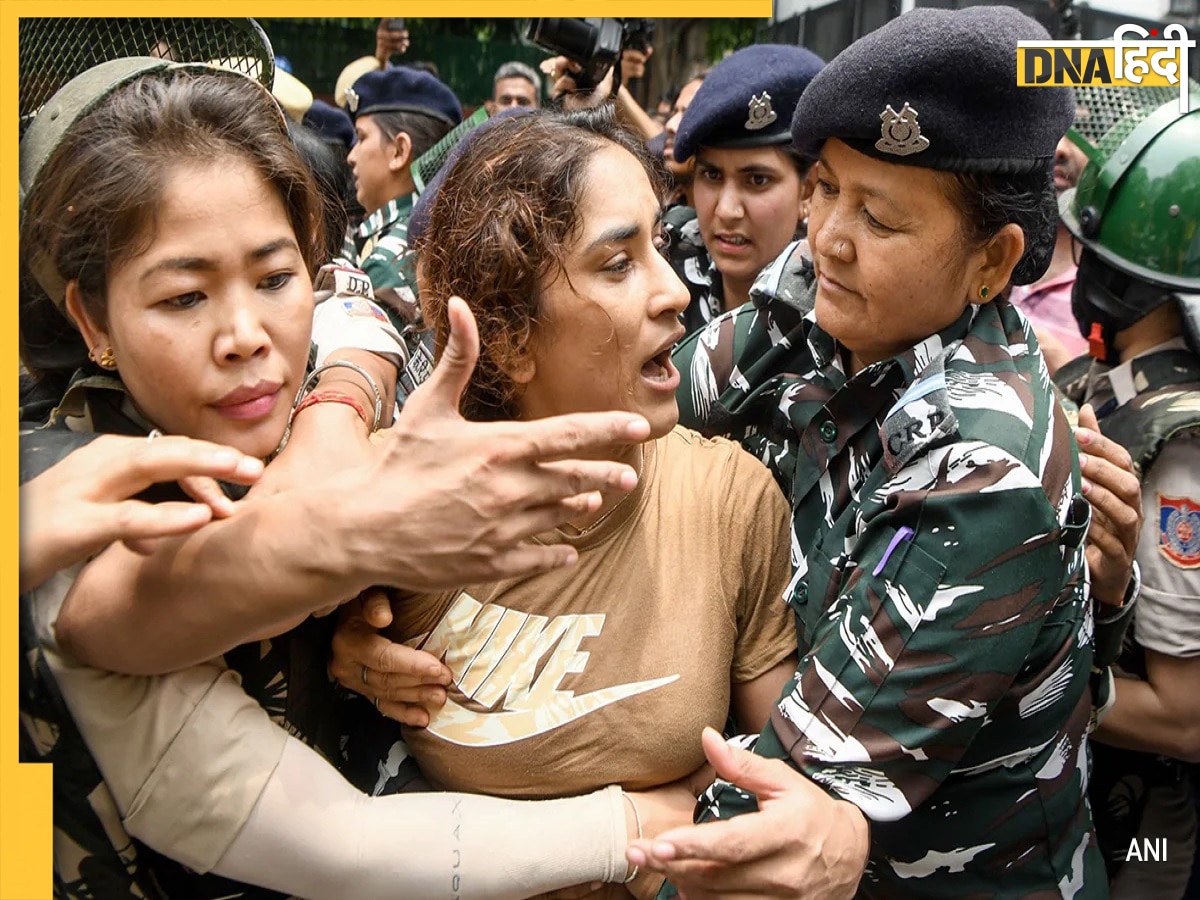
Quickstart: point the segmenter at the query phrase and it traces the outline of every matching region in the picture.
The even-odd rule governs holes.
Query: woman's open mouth
[[[673,362],[671,357],[674,341],[672,345],[665,348],[644,363],[640,371],[642,378],[652,389],[674,392],[680,383],[680,374]]]

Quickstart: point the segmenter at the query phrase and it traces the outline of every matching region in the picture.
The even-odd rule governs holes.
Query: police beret
[[[422,191],[409,217],[407,236],[411,246],[422,237],[430,222],[433,207],[441,187],[449,172],[470,146],[504,119],[534,113],[533,109],[526,107],[506,107],[461,136],[458,142],[449,153],[441,166]]]
[[[448,86],[427,72],[401,66],[366,73],[357,79],[346,93],[346,110],[354,121],[358,116],[386,112],[414,112],[426,114],[453,126],[462,120],[461,104]]]
[[[346,112],[321,100],[315,99],[301,121],[320,135],[323,140],[344,146],[347,151],[355,144],[355,133],[353,124]]]
[[[1075,108],[1072,89],[1065,87],[1022,88],[1017,85],[1017,41],[1049,41],[1047,31],[1033,19],[1012,8],[996,6],[948,10],[917,7],[852,43],[814,78],[796,108],[792,124],[793,141],[801,152],[815,155],[824,139],[838,138],[860,152],[887,161],[957,172],[1011,174],[1038,171],[1054,156],[1056,145],[1072,122]]]
[[[737,51],[716,65],[703,81],[683,116],[674,141],[673,153],[676,160],[682,162],[692,157],[699,147],[748,147],[788,143],[793,110],[806,87],[824,65],[820,57],[802,47],[759,43]]]

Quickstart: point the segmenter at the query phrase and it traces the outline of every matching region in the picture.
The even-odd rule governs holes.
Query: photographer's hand
[[[563,109],[567,111],[598,107],[612,97],[613,69],[609,69],[597,87],[591,92],[579,90],[571,74],[580,70],[579,64],[565,57],[560,56],[545,60],[541,65],[542,71],[549,76],[553,84],[551,95],[552,101],[561,103]],[[615,102],[618,119],[647,140],[659,134],[664,128],[647,114],[622,84],[616,92]]]
[[[646,63],[653,54],[653,46],[647,44],[644,51],[633,47],[627,47],[622,51],[620,64],[622,68],[622,81],[625,85],[632,80],[643,77],[645,73]]]
[[[580,90],[573,75],[581,71],[581,66],[575,61],[559,55],[543,61],[540,65],[541,71],[549,77],[552,83],[551,96],[552,102],[561,103],[562,108],[567,111],[598,107],[609,99],[612,93],[613,70],[611,66],[594,89],[590,91]]]
[[[380,62],[380,68],[387,68],[389,61],[392,56],[404,54],[409,47],[410,41],[409,32],[405,29],[393,30],[390,26],[390,19],[382,18],[377,26],[375,58]]]

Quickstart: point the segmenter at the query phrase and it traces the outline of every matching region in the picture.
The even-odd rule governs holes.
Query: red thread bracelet
[[[314,391],[307,395],[296,407],[293,413],[293,417],[308,407],[324,402],[342,403],[353,408],[369,428],[371,423],[364,406],[352,396],[341,392],[328,389]]]

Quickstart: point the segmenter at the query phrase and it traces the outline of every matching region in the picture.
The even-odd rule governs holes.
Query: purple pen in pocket
[[[911,540],[915,533],[911,527],[903,526],[898,530],[889,543],[884,554],[872,573],[874,577],[879,576],[893,552],[902,541]]]

